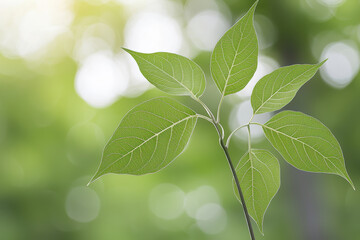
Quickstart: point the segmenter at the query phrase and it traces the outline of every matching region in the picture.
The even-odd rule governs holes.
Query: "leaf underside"
[[[123,48],[136,60],[141,72],[148,81],[164,92],[175,95],[187,95],[199,97],[203,94],[206,86],[205,75],[201,68],[194,62],[189,59],[179,55],[171,53],[162,52],[147,54],[137,52]]]
[[[336,174],[346,179],[354,189],[354,186],[346,170],[344,158],[340,145],[334,136],[327,127],[323,125],[320,121],[301,112],[287,111],[283,111],[271,118],[263,127],[264,132],[267,138],[288,163],[301,170],[313,172]]]
[[[268,112],[275,111],[280,109],[289,103],[295,96],[298,90],[308,81],[312,78],[320,67],[324,64],[326,60],[321,63],[314,65],[296,65],[288,66],[280,68],[269,74],[260,79],[254,88],[251,98],[251,103],[253,108],[254,114],[258,114]]]
[[[258,225],[260,231],[263,232],[263,219],[266,211],[271,201],[276,194],[280,186],[280,168],[279,163],[275,156],[266,150],[252,149],[250,153],[248,152],[242,157],[236,169],[238,177],[249,213]],[[234,190],[239,200],[239,196],[236,189]]]
[[[215,46],[211,60],[211,70],[212,76],[218,88],[223,96],[238,92],[245,87],[255,73],[257,67],[258,49],[258,43],[253,21],[254,13],[257,3],[257,1],[250,9],[233,27],[228,30]]]
[[[103,153],[102,161],[99,168],[92,181],[107,173],[111,173],[137,175],[141,175],[156,172],[165,167],[181,153],[185,148],[191,136],[197,120],[197,116],[194,111],[174,100],[164,97],[160,97],[145,102],[135,107],[127,113],[106,146]]]

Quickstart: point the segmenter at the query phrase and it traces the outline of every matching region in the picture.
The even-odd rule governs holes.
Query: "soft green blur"
[[[140,51],[173,51],[195,59],[206,71],[208,84],[203,100],[215,111],[220,96],[210,78],[209,68],[210,50],[219,38],[251,5],[253,1],[227,0],[222,1],[204,0],[0,0],[0,240],[32,239],[121,240],[250,239],[240,204],[233,195],[232,178],[224,156],[219,146],[216,132],[208,122],[200,120],[187,150],[167,168],[155,174],[143,176],[107,175],[86,188],[86,184],[97,169],[103,148],[124,114],[138,103],[156,96],[166,96],[163,92],[150,87],[143,81],[132,61],[120,47],[124,46]],[[342,146],[348,171],[356,187],[360,190],[360,77],[359,70],[360,24],[358,0],[260,0],[255,17],[261,50],[262,68],[258,76],[269,72],[275,67],[297,63],[316,63],[325,58],[329,59],[322,71],[303,87],[288,108],[301,111],[316,117],[330,128]],[[257,239],[355,240],[359,234],[360,194],[342,179],[333,175],[301,173],[280,158],[282,184],[280,190],[271,203],[264,220],[264,237],[255,229]],[[227,133],[242,121],[251,89],[225,99],[222,116]],[[235,163],[246,152],[246,133],[233,140],[230,149]],[[255,137],[255,147],[273,149],[262,137]],[[183,103],[201,111],[199,106],[186,97],[176,97]]]

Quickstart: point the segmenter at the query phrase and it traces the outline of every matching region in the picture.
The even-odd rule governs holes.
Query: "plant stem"
[[[220,122],[220,116],[221,106],[224,98],[224,94],[222,94],[220,101],[218,105],[217,114],[216,122]]]
[[[202,106],[205,110],[209,116],[212,120],[212,121],[216,123],[215,118],[212,112],[211,111],[204,102],[201,102],[203,101],[199,98],[195,97],[192,98],[197,102],[202,105]]]
[[[239,194],[243,209],[247,223],[249,231],[251,238],[251,240],[255,240],[255,238],[251,222],[251,219],[249,214],[247,208],[243,194],[240,185],[236,172],[236,170],[232,162],[228,151],[228,147],[225,145],[224,140],[224,130],[219,122],[218,123],[220,112],[220,106],[219,106],[217,116],[218,120],[217,118],[216,120],[210,109],[198,98],[193,98],[202,105],[208,114],[210,118],[210,119],[209,119],[205,117],[204,119],[209,120],[211,119],[213,124],[219,136],[219,141],[222,148],[224,152],[230,168],[234,179],[236,184],[237,189]],[[222,130],[219,129],[219,125],[220,126]],[[220,105],[221,105],[222,99],[221,100],[221,101],[219,105]],[[248,126],[249,129],[249,123],[247,126]]]
[[[245,201],[240,185],[236,172],[236,171],[232,162],[229,154],[228,149],[225,145],[223,139],[220,139],[220,144],[223,149],[230,167],[231,171],[235,181],[236,185],[240,198],[247,223],[249,231],[251,238],[251,240],[255,240],[255,238],[251,222],[250,215],[249,215]]]
[[[246,127],[249,125],[247,124],[240,126],[234,130],[232,131],[234,132],[231,132],[227,139],[226,143],[226,147],[228,148],[230,143],[230,141],[232,137],[236,132],[244,127]]]
[[[247,126],[248,130],[248,148],[249,156],[250,158],[251,150],[251,135],[250,126],[250,122]]]

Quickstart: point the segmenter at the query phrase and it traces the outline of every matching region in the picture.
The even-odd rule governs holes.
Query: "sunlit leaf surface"
[[[314,65],[294,65],[280,68],[269,74],[260,79],[254,88],[251,98],[251,103],[253,108],[254,114],[258,114],[268,112],[275,111],[280,109],[290,102],[295,96],[297,92],[300,88],[302,86],[313,77],[319,68],[323,65],[324,62]]]
[[[252,149],[250,153],[248,152],[242,157],[236,169],[238,177],[249,213],[258,225],[260,231],[263,232],[263,221],[265,213],[271,201],[277,192],[280,186],[280,167],[277,159],[267,150]],[[239,196],[235,188],[236,196]]]
[[[93,179],[94,180],[107,173],[129,174],[134,175],[141,175],[158,171],[166,166],[180,154],[186,146],[190,138],[197,121],[197,116],[194,111],[174,100],[164,97],[149,100],[135,107],[127,113],[106,146],[104,150],[101,164]]]
[[[271,143],[279,152],[287,162],[299,169],[304,171],[328,173],[339,175],[344,178],[354,187],[352,182],[346,170],[344,159],[339,143],[329,129],[316,119],[300,112],[288,111],[284,111],[271,118],[263,127],[263,129],[267,138]]]
[[[147,80],[161,90],[170,94],[179,95],[189,95],[199,97],[203,94],[206,85],[205,76],[201,68],[194,62],[189,59],[179,55],[171,53],[161,52],[149,54],[141,53],[125,49],[136,60],[141,72]]]
[[[257,3],[257,1],[244,16],[230,29],[229,29],[216,45],[211,58],[211,70],[212,76],[218,88],[223,96],[238,92],[245,87],[255,73],[257,67],[258,49],[258,43],[253,21],[254,13]]]

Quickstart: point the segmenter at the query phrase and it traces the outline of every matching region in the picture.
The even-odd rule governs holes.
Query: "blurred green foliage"
[[[94,107],[81,97],[75,87],[75,80],[82,65],[81,57],[73,57],[85,26],[104,21],[115,33],[112,38],[111,51],[118,54],[126,36],[123,32],[129,19],[139,13],[138,8],[128,4],[125,0],[111,1],[101,0],[68,1],[73,18],[65,30],[29,55],[25,50],[30,46],[25,33],[9,35],[15,29],[10,20],[5,21],[6,14],[14,14],[9,19],[20,17],[27,14],[31,4],[50,5],[60,1],[3,1],[1,8],[0,41],[0,239],[8,240],[27,239],[127,239],[131,240],[154,239],[248,239],[248,234],[240,205],[232,193],[231,175],[212,126],[204,121],[199,121],[188,149],[166,169],[156,174],[139,177],[119,175],[108,175],[95,183],[88,189],[84,187],[96,169],[100,160],[102,149],[124,114],[135,105],[145,100],[165,94],[152,88],[135,96],[123,94],[112,104],[99,108]],[[264,237],[257,233],[258,239],[352,239],[359,235],[360,193],[352,190],[346,182],[335,176],[301,173],[281,160],[282,186],[267,212],[265,219]],[[322,52],[333,42],[346,44],[357,50],[349,55],[348,60],[358,60],[360,39],[359,1],[355,0],[301,0],[287,1],[260,1],[257,13],[270,20],[274,29],[260,28],[263,43],[273,35],[273,43],[261,50],[261,54],[276,60],[282,66],[299,62],[317,63]],[[326,80],[326,72],[315,77],[301,89],[289,108],[302,111],[318,118],[331,129],[343,148],[348,170],[357,188],[360,182],[360,124],[360,85],[358,68],[351,66],[353,77],[341,88],[330,86]],[[202,202],[206,204],[213,203],[222,208],[213,216],[207,216],[201,206],[192,218],[189,214],[189,193],[204,185],[209,186],[218,195]],[[179,212],[172,212],[172,208],[158,212],[156,202],[168,197],[166,192],[158,198],[151,193],[164,183],[170,183],[174,192],[186,200],[176,204],[168,202],[170,207],[180,205]],[[218,10],[233,23],[251,5],[252,1],[227,0],[217,2]],[[191,46],[188,52],[204,69],[208,69],[210,58],[209,52]],[[207,70],[208,92],[203,98],[214,110],[220,95],[214,86]],[[223,110],[223,119],[229,121],[231,110],[245,99],[235,95],[226,101]],[[246,143],[239,138],[232,142],[230,150],[233,158],[238,160],[246,150]],[[182,15],[182,8],[190,5],[185,1],[176,1],[175,17],[183,28],[190,21]],[[167,1],[154,1],[148,7],[151,12],[155,6],[168,6]],[[195,108],[201,109],[189,99],[180,96],[180,101]],[[29,32],[36,43],[42,42],[36,36],[37,32]],[[271,147],[266,141],[258,141],[257,146]],[[214,233],[208,226],[224,226]],[[102,30],[93,34],[100,38],[104,36]],[[201,1],[205,10],[212,4]],[[38,21],[35,29],[41,28],[43,21]],[[335,54],[342,65],[344,58]],[[102,45],[98,42],[94,48],[100,50]],[[14,52],[11,43],[20,51]],[[28,23],[25,19],[18,27]]]

